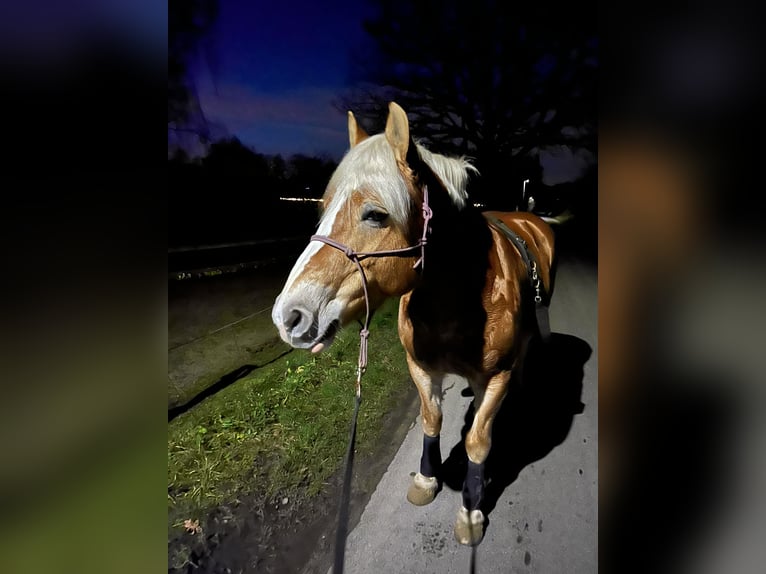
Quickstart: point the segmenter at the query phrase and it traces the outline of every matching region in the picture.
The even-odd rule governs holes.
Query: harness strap
[[[538,328],[541,337],[545,342],[549,341],[551,336],[549,314],[548,309],[549,299],[538,273],[539,267],[533,253],[530,250],[525,240],[515,232],[501,220],[491,215],[485,214],[486,219],[504,234],[513,244],[520,254],[526,266],[532,289],[534,293],[535,308],[535,312]]]

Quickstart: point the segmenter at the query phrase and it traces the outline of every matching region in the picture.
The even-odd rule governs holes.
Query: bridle
[[[340,251],[355,264],[361,278],[366,308],[365,319],[360,332],[360,347],[356,383],[356,398],[350,433],[349,445],[346,453],[344,474],[338,520],[334,558],[333,574],[342,574],[348,525],[348,513],[350,497],[350,487],[359,408],[361,401],[361,379],[367,367],[367,351],[371,313],[367,280],[361,261],[373,257],[404,257],[420,250],[420,256],[412,268],[423,270],[425,263],[425,250],[431,230],[430,225],[433,213],[428,201],[428,189],[426,184],[423,188],[423,202],[422,206],[423,228],[421,236],[415,244],[401,249],[360,252],[356,251],[349,246],[324,235],[312,235],[309,241],[320,241]],[[502,230],[518,249],[527,268],[532,286],[535,291],[535,301],[539,329],[544,341],[550,340],[550,331],[547,308],[547,303],[541,295],[541,283],[538,276],[536,262],[525,241],[497,218],[489,217],[490,221]],[[475,571],[476,546],[472,550],[470,568],[471,572]]]
[[[360,395],[360,387],[361,377],[367,367],[367,341],[369,337],[369,325],[371,317],[370,303],[367,280],[361,261],[373,257],[387,257],[391,256],[400,257],[409,255],[420,249],[421,255],[412,267],[424,269],[425,248],[427,244],[427,237],[430,231],[430,221],[434,215],[428,201],[428,188],[424,185],[423,192],[423,202],[422,206],[423,226],[422,235],[416,244],[403,248],[391,250],[383,250],[368,252],[359,252],[344,244],[324,235],[312,235],[309,241],[320,241],[340,251],[355,264],[360,274],[364,293],[366,312],[364,324],[360,332],[360,350],[357,373],[357,395]]]
[[[309,241],[320,241],[340,251],[355,264],[361,278],[365,301],[366,312],[364,322],[360,331],[360,348],[358,362],[356,384],[356,398],[351,427],[349,445],[346,455],[345,469],[338,520],[339,524],[336,538],[333,574],[342,574],[343,565],[348,524],[348,509],[350,497],[350,484],[359,407],[361,402],[361,378],[366,370],[368,358],[367,352],[371,314],[369,293],[367,279],[360,261],[373,257],[401,257],[410,255],[414,252],[420,251],[420,256],[412,268],[423,270],[425,263],[425,249],[430,231],[430,223],[433,213],[428,201],[428,188],[424,185],[422,210],[423,224],[422,234],[417,243],[405,248],[367,252],[359,252],[344,244],[324,235],[312,235]]]

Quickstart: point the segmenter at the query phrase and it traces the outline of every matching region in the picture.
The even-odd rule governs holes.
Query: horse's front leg
[[[439,437],[442,423],[441,401],[442,397],[442,375],[428,373],[407,353],[407,360],[410,373],[419,393],[421,404],[422,427],[424,431],[422,452],[419,471],[415,475],[407,493],[407,500],[413,504],[420,506],[428,504],[434,500],[439,486],[439,473],[441,466],[441,457]]]
[[[476,545],[482,540],[484,532],[484,515],[480,507],[482,502],[485,483],[485,463],[490,450],[492,425],[495,417],[507,392],[507,387],[511,372],[505,371],[491,377],[484,392],[477,392],[475,396],[475,413],[473,422],[465,440],[466,451],[468,456],[468,467],[462,493],[463,505],[458,514],[454,532],[458,542],[467,545]]]

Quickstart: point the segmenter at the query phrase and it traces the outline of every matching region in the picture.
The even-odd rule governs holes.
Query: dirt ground
[[[257,495],[245,497],[234,504],[220,506],[200,521],[201,532],[189,533],[182,527],[177,527],[177,534],[168,540],[169,574],[324,574],[331,565],[337,528],[337,516],[343,467],[328,482],[326,488],[317,496],[284,501],[284,499],[265,500]],[[409,384],[395,408],[387,414],[381,426],[389,430],[372,451],[375,455],[359,456],[355,459],[351,494],[349,531],[357,523],[366,504],[415,420],[419,405],[414,385]]]
[[[173,409],[182,405],[227,374],[244,366],[256,368],[277,356],[285,350],[278,344],[278,336],[271,320],[271,307],[289,272],[292,261],[285,260],[274,264],[242,272],[202,278],[168,281],[168,408]]]
[[[266,499],[256,493],[218,507],[207,516],[199,518],[199,532],[189,532],[182,526],[175,527],[168,541],[168,574],[244,574],[256,572],[272,574],[325,573],[332,563],[342,471],[341,467],[318,496]],[[168,297],[169,381],[169,413],[185,407],[193,398],[227,373],[252,363],[267,362],[279,351],[269,310],[290,269],[291,261],[284,261],[246,272],[193,279],[170,281]],[[384,421],[384,427],[390,430],[373,450],[374,456],[359,456],[355,459],[349,529],[357,522],[368,499],[398,448],[417,414],[417,395],[413,384],[403,384],[406,391]],[[225,325],[252,313],[257,314],[232,328]]]

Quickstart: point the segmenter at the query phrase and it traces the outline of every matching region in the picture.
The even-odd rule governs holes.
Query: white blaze
[[[275,312],[275,319],[281,318],[281,310],[279,302],[285,300],[286,296],[292,289],[296,281],[312,258],[325,244],[318,241],[311,241],[297,260],[288,277],[282,291],[278,297],[274,308]],[[336,195],[335,199],[329,206],[322,218],[319,226],[317,230],[317,234],[326,236],[330,234],[336,218],[343,204]]]

